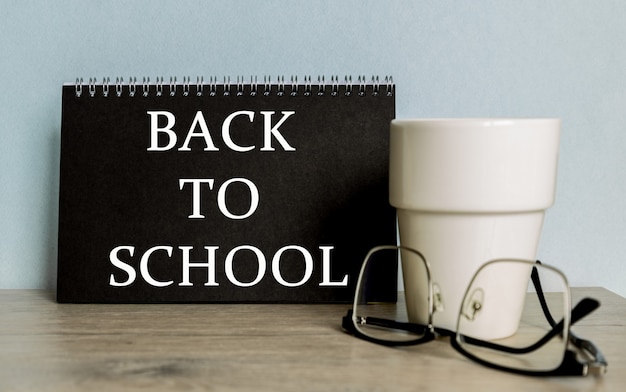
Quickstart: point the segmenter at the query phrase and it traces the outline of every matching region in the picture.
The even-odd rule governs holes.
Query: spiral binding
[[[180,95],[185,96],[215,96],[219,95],[252,96],[260,95],[268,96],[273,94],[279,96],[289,95],[320,96],[326,95],[337,96],[341,94],[348,96],[355,95],[363,97],[367,95],[376,96],[380,95],[392,97],[395,93],[395,85],[391,76],[387,76],[381,81],[378,76],[372,76],[369,80],[363,75],[358,76],[354,84],[351,76],[347,74],[341,82],[338,75],[331,75],[329,84],[323,75],[317,76],[317,83],[313,83],[310,75],[304,76],[303,81],[299,83],[297,75],[293,75],[286,85],[284,75],[280,75],[274,82],[269,76],[263,76],[263,83],[259,82],[257,76],[252,76],[247,82],[243,76],[236,76],[236,81],[232,82],[230,76],[224,76],[222,84],[215,75],[208,78],[208,83],[204,82],[204,77],[198,76],[194,84],[189,76],[183,77],[182,83],[178,83],[176,77],[169,77],[169,83],[165,83],[163,76],[157,77],[153,83],[149,77],[143,77],[139,84],[136,77],[130,77],[126,83],[122,77],[116,77],[113,83],[109,77],[104,77],[101,82],[94,78],[89,78],[88,83],[84,85],[83,78],[77,78],[75,82],[75,97],[81,97],[86,90],[88,97],[102,96],[106,97],[113,95],[120,97],[126,95],[133,97],[137,95],[144,97],[153,95],[159,97],[165,94],[172,96]]]

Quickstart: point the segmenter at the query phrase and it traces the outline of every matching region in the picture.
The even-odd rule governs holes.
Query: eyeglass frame
[[[342,328],[356,337],[370,342],[387,346],[408,346],[426,343],[440,336],[449,336],[452,347],[462,355],[486,367],[518,374],[533,376],[586,376],[590,374],[600,375],[606,373],[608,364],[604,356],[593,342],[578,337],[571,330],[571,326],[600,306],[599,301],[588,297],[582,299],[571,309],[571,299],[570,287],[565,275],[559,270],[538,260],[534,261],[518,259],[495,259],[483,264],[476,272],[470,281],[464,297],[466,297],[476,277],[483,268],[490,264],[507,260],[529,264],[533,266],[531,278],[543,312],[552,329],[536,343],[524,349],[513,349],[486,341],[461,335],[458,331],[452,331],[434,326],[432,320],[436,309],[433,295],[434,291],[429,264],[423,254],[414,249],[399,245],[382,245],[370,249],[362,264],[357,282],[353,306],[342,320]],[[424,325],[377,318],[359,317],[355,316],[353,310],[357,308],[363,275],[368,261],[373,253],[382,250],[404,250],[412,253],[422,260],[426,272],[428,295],[428,324]],[[560,365],[553,370],[534,370],[511,368],[484,360],[474,355],[463,348],[459,340],[463,338],[477,345],[507,352],[524,351],[532,351],[540,347],[555,336],[565,334],[564,339],[569,343],[565,348]],[[542,286],[535,265],[540,265],[560,275],[564,281],[569,311],[558,324],[553,318],[547,306]],[[375,325],[424,334],[416,339],[404,341],[379,339],[362,333],[356,325],[364,323],[369,320],[371,325]],[[569,344],[594,359],[579,361],[576,352],[569,348]],[[564,331],[565,320],[569,321],[567,331]],[[462,308],[458,316],[460,320]]]

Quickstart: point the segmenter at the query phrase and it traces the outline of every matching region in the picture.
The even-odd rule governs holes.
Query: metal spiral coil
[[[198,76],[194,84],[189,76],[182,77],[182,83],[177,82],[176,76],[169,78],[169,83],[164,82],[163,76],[157,76],[152,83],[150,77],[143,77],[139,84],[136,77],[130,77],[127,82],[121,77],[116,77],[113,83],[109,77],[104,77],[100,83],[95,77],[91,78],[85,84],[82,77],[76,78],[74,86],[76,97],[107,97],[112,94],[117,97],[128,96],[133,97],[137,96],[144,97],[154,96],[159,97],[165,95],[174,96],[181,95],[186,97],[191,96],[253,96],[259,95],[268,96],[272,95],[281,96],[287,95],[292,96],[321,96],[326,95],[337,96],[342,95],[363,97],[368,95],[375,96],[381,95],[390,96],[395,96],[395,85],[392,76],[385,76],[383,81],[376,75],[368,79],[365,75],[358,75],[354,83],[351,75],[345,75],[342,81],[338,75],[331,75],[329,83],[324,75],[318,75],[317,83],[313,83],[311,75],[305,75],[300,81],[297,75],[291,75],[289,82],[285,83],[285,77],[281,74],[274,80],[268,75],[263,76],[263,82],[259,81],[257,76],[252,75],[248,81],[241,75],[236,77],[236,82],[231,82],[231,76],[224,76],[221,84],[216,76],[210,76],[207,84],[203,76]]]

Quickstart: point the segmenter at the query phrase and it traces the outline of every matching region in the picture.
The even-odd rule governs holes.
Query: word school
[[[230,250],[226,255],[224,261],[224,272],[228,281],[237,287],[251,287],[256,285],[264,278],[267,268],[267,261],[262,251],[252,245],[241,245]],[[271,270],[274,280],[284,287],[296,287],[301,286],[308,282],[312,276],[314,268],[313,258],[310,252],[303,247],[295,245],[281,247],[271,258]],[[218,246],[204,246],[207,253],[207,261],[190,261],[190,254],[193,249],[193,246],[179,246],[182,274],[182,279],[177,286],[191,286],[195,285],[190,281],[190,268],[197,268],[206,269],[206,281],[202,284],[207,287],[220,285],[216,277],[216,265]],[[111,251],[109,256],[111,264],[124,273],[111,274],[109,284],[115,287],[122,287],[132,285],[137,278],[136,269],[130,264],[138,264],[127,260],[133,258],[135,251],[135,246],[118,246]],[[151,258],[157,252],[166,254],[168,259],[173,257],[174,247],[170,246],[155,246],[148,249],[140,256],[139,269],[141,277],[145,282],[154,287],[166,287],[176,283],[172,280],[162,281],[154,279],[149,269]],[[284,279],[280,269],[281,257],[286,252],[295,252],[300,253],[304,262],[304,269],[303,276],[299,281],[291,282]],[[251,252],[256,260],[256,276],[251,281],[243,282],[236,278],[233,266],[236,255],[241,252]],[[345,287],[348,283],[348,274],[339,281],[331,281],[331,252],[334,246],[320,246],[322,262],[322,280],[318,286],[335,287]],[[125,275],[126,280],[118,280],[119,275]]]

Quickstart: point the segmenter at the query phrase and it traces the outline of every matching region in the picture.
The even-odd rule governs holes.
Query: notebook
[[[395,86],[390,77],[330,79],[305,77],[303,82],[251,78],[223,79],[199,77],[192,82],[190,78],[138,82],[136,78],[82,82],[82,78],[62,86],[62,105],[57,293],[59,303],[343,303],[352,301],[359,268],[370,247],[396,243],[395,214],[388,201],[388,128],[395,114]],[[393,259],[382,274],[388,283],[376,289],[375,299],[395,298],[397,267]]]

